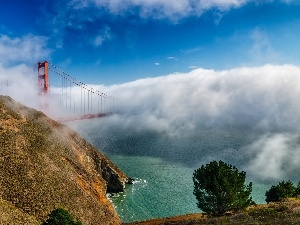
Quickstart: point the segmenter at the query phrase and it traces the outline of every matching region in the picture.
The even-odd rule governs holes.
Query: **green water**
[[[158,158],[148,157],[147,157],[113,155],[109,157],[125,172],[136,179],[133,185],[127,185],[126,189],[123,193],[112,196],[110,196],[110,199],[114,205],[116,210],[123,222],[128,222],[144,220],[155,218],[166,217],[183,214],[199,212],[199,210],[196,206],[195,196],[193,194],[193,184],[192,179],[193,169],[185,166],[182,164],[176,164],[164,161]],[[264,203],[264,194],[268,187],[261,184],[254,184],[253,189],[253,199],[258,203]]]
[[[193,197],[192,190],[193,186],[192,181],[192,170],[179,164],[170,164],[163,161],[158,158],[146,157],[142,157],[114,156],[109,157],[125,172],[135,179],[134,185],[127,185],[125,192],[111,197],[111,199],[121,219],[125,222],[140,220],[144,220],[152,218],[163,217],[188,213],[199,212],[196,206],[195,198]]]
[[[126,190],[122,193],[109,197],[121,219],[125,222],[137,221],[170,216],[199,212],[193,192],[193,180],[192,182],[193,171],[203,164],[213,160],[221,160],[241,168],[249,163],[254,156],[248,153],[244,147],[253,142],[259,134],[255,134],[243,129],[236,130],[222,129],[200,129],[191,134],[180,137],[173,138],[157,132],[145,130],[122,128],[117,124],[113,126],[105,120],[94,120],[85,122],[71,123],[69,124],[98,149],[106,155],[120,168],[129,176],[135,179],[134,185],[127,185]],[[265,203],[265,193],[270,187],[270,183],[257,180],[254,176],[247,172],[247,183],[252,181],[253,185],[252,198],[257,203]]]

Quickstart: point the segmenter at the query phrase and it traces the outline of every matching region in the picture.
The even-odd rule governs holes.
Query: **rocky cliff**
[[[79,219],[85,224],[122,224],[106,196],[106,192],[117,192],[122,191],[125,185],[130,179],[107,158],[73,131],[61,124],[52,120],[42,113],[17,103],[9,97],[0,96],[0,224],[10,224],[12,220],[14,224],[39,224],[45,220],[50,211],[59,207],[68,210],[73,217]]]

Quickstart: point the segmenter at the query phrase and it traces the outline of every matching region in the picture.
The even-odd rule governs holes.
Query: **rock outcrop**
[[[53,209],[61,207],[69,211],[71,215],[86,224],[116,225],[121,223],[112,205],[106,197],[106,192],[121,192],[130,179],[106,157],[78,135],[67,127],[49,118],[42,113],[17,103],[9,97],[0,96],[0,219],[0,223],[7,221],[17,221],[13,224],[24,224],[23,220],[32,221],[25,224],[31,224],[41,223]],[[2,218],[6,220],[1,222]]]

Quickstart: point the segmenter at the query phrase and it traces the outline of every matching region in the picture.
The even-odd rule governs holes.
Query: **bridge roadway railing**
[[[61,117],[56,119],[57,121],[62,122],[69,122],[79,120],[83,120],[96,118],[100,118],[109,116],[113,113],[99,113],[97,114],[89,114],[76,116],[66,117]]]

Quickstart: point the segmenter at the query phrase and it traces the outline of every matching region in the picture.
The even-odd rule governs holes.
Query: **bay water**
[[[197,208],[195,199],[192,193],[193,189],[192,178],[192,169],[178,164],[170,164],[158,158],[149,157],[113,156],[110,158],[124,171],[135,179],[133,185],[127,185],[126,190],[122,193],[110,197],[121,219],[125,222],[140,220],[144,220],[154,218],[171,216],[189,213],[200,212]]]
[[[148,157],[138,157],[117,155],[113,155],[109,157],[125,172],[133,177],[136,181],[132,185],[128,185],[123,193],[108,196],[114,205],[117,212],[123,222],[128,222],[145,220],[153,218],[159,218],[194,213],[200,212],[196,205],[196,200],[193,194],[193,183],[192,179],[193,169],[182,164],[166,162],[158,158]],[[265,198],[264,193],[269,187],[268,185],[255,183],[253,186],[252,198],[257,203],[265,203]]]
[[[189,134],[189,136],[171,138],[155,132],[136,130],[129,130],[123,129],[117,126],[106,126],[104,121],[99,123],[94,121],[76,122],[69,123],[68,125],[75,130],[102,152],[126,174],[134,179],[133,185],[127,185],[123,193],[108,195],[122,221],[127,222],[146,220],[153,218],[158,218],[200,212],[196,204],[196,200],[193,194],[193,171],[198,168],[205,162],[216,160],[223,160],[237,166],[248,160],[250,156],[246,154],[239,153],[244,145],[252,141],[252,137],[250,133],[245,134],[242,130],[235,132],[234,131],[212,130],[199,131],[195,134]],[[257,203],[265,203],[265,192],[270,188],[270,184],[265,182],[253,181],[252,199]],[[247,183],[254,180],[247,176]]]

